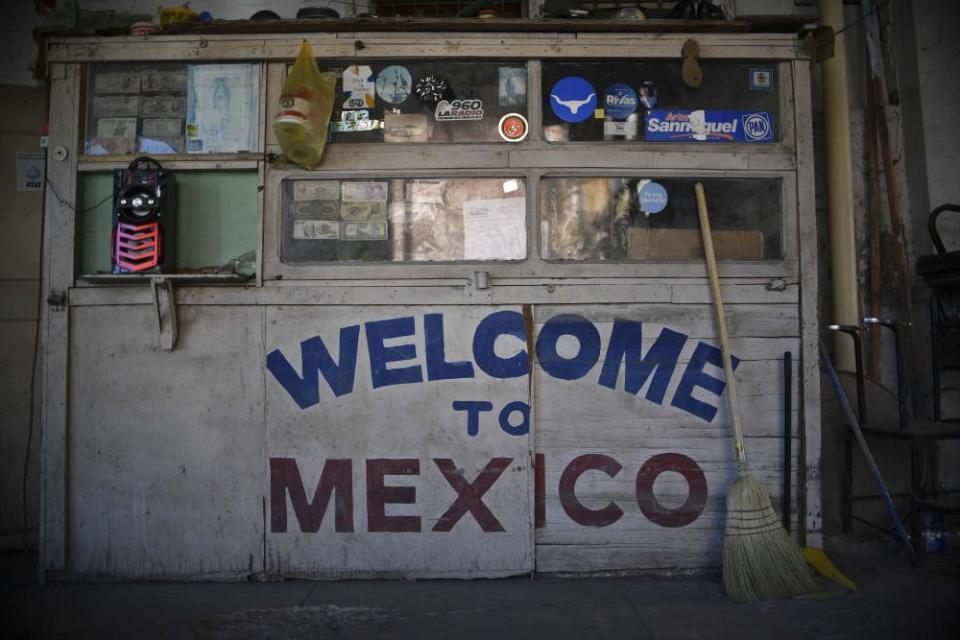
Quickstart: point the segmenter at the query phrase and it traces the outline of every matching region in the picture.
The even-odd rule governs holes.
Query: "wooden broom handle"
[[[703,184],[698,181],[695,185],[695,192],[706,261],[713,297],[721,343],[723,366],[727,387],[734,429],[735,448],[739,470],[744,469],[746,464],[741,421],[736,388],[736,379],[734,375],[727,332],[724,307],[722,299],[716,258],[713,245],[712,236]]]

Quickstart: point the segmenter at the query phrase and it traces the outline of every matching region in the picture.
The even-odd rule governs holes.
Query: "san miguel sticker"
[[[650,141],[720,142],[767,143],[775,140],[773,115],[769,112],[753,112],[702,110],[651,110],[645,120],[645,140]]]
[[[509,142],[519,142],[526,138],[528,131],[528,123],[525,117],[518,113],[510,113],[503,116],[499,122],[499,133],[502,139]]]
[[[461,121],[482,120],[484,115],[482,100],[476,99],[468,100],[451,100],[453,101],[442,100],[438,103],[435,112],[435,119],[439,121]]]

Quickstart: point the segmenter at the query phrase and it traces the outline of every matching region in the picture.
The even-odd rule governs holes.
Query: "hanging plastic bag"
[[[285,79],[280,98],[280,107],[273,124],[273,129],[286,156],[291,161],[308,169],[313,169],[319,164],[327,141],[329,124],[333,105],[336,78],[333,74],[321,74],[318,67],[311,45],[304,40],[295,62]]]

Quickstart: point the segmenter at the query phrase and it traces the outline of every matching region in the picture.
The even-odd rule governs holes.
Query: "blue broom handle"
[[[874,481],[878,488],[887,510],[893,522],[899,538],[909,551],[914,562],[918,560],[916,552],[902,523],[877,465],[863,435],[858,421],[850,406],[824,344],[820,340],[819,347],[822,360],[836,394],[871,471]]]

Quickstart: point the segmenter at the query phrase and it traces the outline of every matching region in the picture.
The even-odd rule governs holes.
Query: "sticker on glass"
[[[592,85],[582,78],[574,76],[568,76],[554,84],[550,92],[550,105],[555,115],[562,120],[573,123],[583,122],[592,116],[597,106],[597,99],[595,91]]]
[[[652,110],[645,119],[645,140],[650,141],[712,142],[737,142],[758,143],[774,141],[773,115],[769,112],[756,112],[697,110]]]
[[[639,85],[638,97],[639,101],[648,111],[653,109],[657,106],[660,97],[659,92],[655,85],[652,81],[644,81]]]
[[[525,117],[518,113],[510,113],[503,116],[499,122],[499,133],[502,139],[509,142],[519,142],[526,138],[528,131],[528,123]]]
[[[455,100],[451,101],[443,100],[437,104],[435,112],[435,119],[439,121],[461,121],[482,120],[484,113],[482,100],[476,99],[469,99],[467,100]]]
[[[616,121],[605,121],[603,127],[604,135],[612,137],[623,137],[631,140],[636,138],[637,132],[637,120],[634,118],[632,119]]]
[[[641,180],[638,184],[637,190],[640,209],[647,215],[652,214],[659,213],[666,208],[668,201],[668,197],[666,189],[659,183],[647,180]]]
[[[754,91],[770,91],[773,87],[773,72],[772,68],[761,67],[763,68],[750,68],[750,89]]]
[[[371,66],[352,65],[343,70],[342,81],[342,91],[345,98],[341,108],[348,109],[367,109],[375,107],[375,85],[373,73]]]
[[[499,73],[498,96],[498,106],[515,107],[524,105],[526,101],[527,72],[525,68],[511,67],[499,67]]]
[[[417,80],[414,86],[414,92],[421,101],[427,104],[435,104],[446,98],[450,98],[451,92],[448,84],[444,79],[434,75],[427,75]]]
[[[412,80],[410,72],[404,67],[399,65],[392,65],[381,70],[376,79],[376,93],[381,99],[390,104],[401,104],[408,98],[412,90]]]
[[[608,87],[604,94],[604,104],[605,111],[608,116],[618,120],[624,120],[636,111],[638,102],[638,97],[636,92],[628,85],[621,83],[617,83]]]

